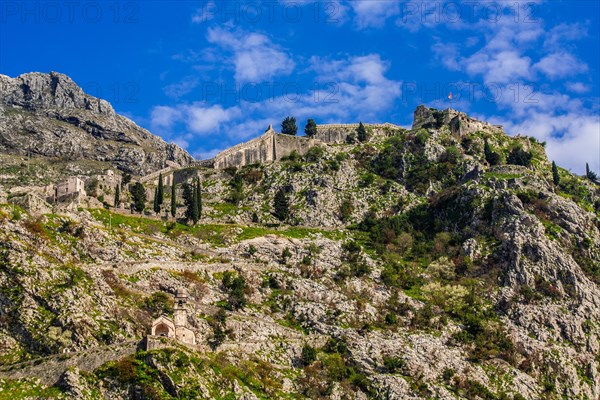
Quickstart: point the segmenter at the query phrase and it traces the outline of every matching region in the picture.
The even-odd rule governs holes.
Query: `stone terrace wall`
[[[84,371],[91,372],[105,363],[112,360],[117,360],[131,354],[135,353],[139,345],[139,341],[129,341],[72,353],[64,353],[11,365],[0,368],[0,379],[20,379],[34,377],[38,378],[43,385],[54,385],[59,379],[62,374],[70,367],[76,367]]]
[[[317,133],[315,138],[323,142],[334,144],[346,143],[348,135],[355,132],[359,125],[358,123],[354,124],[329,124],[317,125]],[[386,123],[381,124],[362,124],[368,129],[372,131],[373,135],[386,137],[391,135],[394,130],[404,129],[397,125]]]

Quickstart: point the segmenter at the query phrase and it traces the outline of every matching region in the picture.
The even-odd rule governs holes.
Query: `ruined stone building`
[[[153,322],[151,330],[151,336],[173,338],[185,344],[194,345],[196,344],[195,332],[188,327],[187,303],[188,295],[185,289],[179,288],[176,292],[173,317],[172,319],[165,315],[162,315]]]
[[[98,175],[94,178],[98,181],[98,190],[105,192],[109,192],[114,191],[117,186],[121,187],[121,176],[117,174],[112,170],[108,168],[103,175]]]
[[[71,176],[65,181],[58,183],[54,186],[54,197],[57,199],[72,195],[80,194],[85,195],[85,186],[84,181],[79,178],[75,176]]]

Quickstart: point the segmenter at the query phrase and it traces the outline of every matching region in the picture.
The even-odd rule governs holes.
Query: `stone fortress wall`
[[[345,143],[349,135],[355,133],[359,125],[357,122],[353,124],[327,124],[317,125],[317,134],[312,138],[279,134],[270,125],[263,135],[232,147],[223,151],[210,160],[195,161],[191,165],[224,169],[230,167],[241,167],[250,164],[277,161],[295,151],[302,155],[306,153],[309,148],[321,144],[340,144]],[[462,135],[477,131],[495,131],[502,130],[502,127],[479,121],[469,117],[464,113],[451,109],[439,110],[431,109],[421,105],[415,110],[412,129],[429,128],[438,128],[443,125],[448,125],[453,134]],[[389,123],[363,124],[372,135],[378,137],[389,137],[403,130],[403,127]]]
[[[247,142],[241,143],[226,150],[216,155],[213,162],[215,169],[223,169],[229,167],[239,167],[259,162],[267,162],[276,161],[290,154],[295,150],[300,154],[304,154],[310,148],[322,142],[316,139],[279,134],[269,127],[264,134]]]
[[[259,162],[266,162],[277,161],[295,151],[302,155],[306,153],[311,147],[321,144],[334,144],[345,143],[348,135],[355,132],[359,124],[330,124],[317,126],[317,133],[314,138],[281,134],[275,132],[271,125],[263,135],[225,150],[215,156],[212,162],[215,169],[223,169],[229,167],[239,167]],[[375,135],[389,136],[396,130],[403,129],[399,126],[386,123],[384,124],[363,124]]]
[[[347,138],[351,133],[355,133],[359,125],[358,122],[354,124],[329,124],[317,125],[317,133],[315,138],[325,143],[332,144],[337,144],[346,143]],[[400,126],[389,123],[385,123],[381,124],[363,124],[367,130],[371,132],[375,136],[381,136],[385,137],[390,136],[399,130],[404,129]]]

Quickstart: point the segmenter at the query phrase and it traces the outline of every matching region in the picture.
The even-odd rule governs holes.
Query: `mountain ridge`
[[[95,160],[106,162],[123,171],[141,175],[163,168],[167,160],[185,166],[194,160],[185,150],[150,133],[127,118],[116,113],[109,102],[88,95],[66,75],[54,72],[46,74],[34,72],[20,75],[14,79],[0,74],[0,150],[6,153],[60,158],[66,160]]]

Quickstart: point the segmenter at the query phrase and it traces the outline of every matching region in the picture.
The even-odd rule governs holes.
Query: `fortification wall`
[[[278,160],[290,154],[294,151],[298,152],[301,155],[305,154],[310,148],[315,146],[321,143],[321,141],[317,139],[302,137],[293,136],[281,134],[275,134],[275,160]]]
[[[73,353],[63,353],[7,366],[0,368],[0,379],[19,379],[35,377],[39,379],[42,384],[47,385],[54,385],[65,371],[70,367],[76,367],[84,371],[91,372],[105,363],[112,360],[117,360],[135,352],[138,346],[139,341],[129,341],[120,343],[91,349]]]
[[[478,131],[491,132],[495,132],[502,131],[502,126],[492,125],[486,122],[480,121],[470,117],[464,113],[449,108],[442,111],[428,108],[420,104],[415,111],[412,129],[428,128],[437,127],[444,125],[448,125],[453,134],[460,136]]]
[[[334,144],[346,143],[348,135],[355,133],[359,125],[358,123],[354,124],[329,124],[317,125],[317,133],[314,137],[322,142]],[[391,136],[394,132],[403,128],[397,125],[386,123],[381,124],[363,124],[367,129],[371,131],[374,136],[379,136],[386,137]]]
[[[311,147],[316,145],[321,142],[318,140],[275,133],[274,129],[270,129],[262,135],[247,142],[239,144],[220,153],[215,157],[213,162],[215,169],[223,169],[229,167],[239,167],[259,162],[263,163],[279,160],[295,151],[302,155]]]
[[[348,135],[356,131],[360,124],[331,124],[317,126],[317,133],[313,139],[302,136],[294,136],[276,133],[271,127],[261,136],[232,147],[216,155],[212,162],[215,169],[223,169],[229,167],[239,167],[259,162],[270,162],[279,160],[295,151],[302,155],[306,153],[311,147],[321,144],[345,143]],[[383,124],[364,124],[366,128],[370,130],[374,136],[390,136],[403,127],[387,123]]]
[[[239,167],[258,162],[267,162],[275,160],[275,131],[269,130],[259,137],[232,147],[218,154],[214,159],[214,169],[223,169],[229,167]]]

